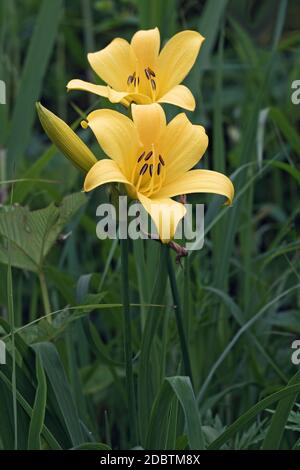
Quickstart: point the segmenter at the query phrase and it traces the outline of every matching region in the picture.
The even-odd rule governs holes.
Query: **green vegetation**
[[[0,449],[128,449],[134,447],[154,449],[298,449],[300,444],[299,366],[292,364],[292,343],[300,334],[299,204],[300,106],[291,103],[292,82],[300,77],[299,1],[293,0],[264,1],[228,0],[41,0],[2,0],[0,4],[0,77],[7,85],[7,105],[0,105],[0,336],[7,346],[6,365],[0,365]],[[96,82],[86,59],[87,52],[101,49],[115,37],[130,38],[137,29],[159,26],[164,41],[181,29],[195,29],[207,38],[187,82],[197,101],[196,112],[187,113],[192,121],[204,125],[211,140],[202,166],[231,175],[236,191],[233,207],[223,206],[220,196],[189,195],[189,201],[206,203],[205,248],[192,252],[178,265],[173,251],[153,240],[138,240],[121,247],[117,240],[99,240],[96,236],[96,206],[112,197],[103,187],[86,195],[82,193],[83,175],[49,142],[37,118],[35,101],[40,101],[72,126],[98,157],[102,154],[91,133],[80,129],[79,122],[91,109],[113,107],[107,100],[80,92],[66,93],[66,82],[75,77]],[[165,106],[169,119],[180,110]],[[127,383],[124,376],[132,370],[133,384]],[[124,355],[124,324],[126,350]]]

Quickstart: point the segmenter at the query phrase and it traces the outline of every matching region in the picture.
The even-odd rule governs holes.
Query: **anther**
[[[140,77],[138,77],[137,80],[138,86],[140,83]]]
[[[161,163],[158,163],[157,170],[157,175],[160,175],[161,167]]]
[[[153,164],[150,164],[149,169],[150,176],[152,177],[153,173]]]
[[[145,154],[145,150],[139,157],[137,161],[138,161],[138,163],[142,160]]]
[[[130,74],[127,80],[127,85],[131,85],[131,84],[133,81],[133,76],[131,75]]]
[[[147,68],[149,74],[154,77],[156,76],[156,75],[152,69],[151,70],[149,66],[148,69]]]
[[[151,85],[153,90],[156,90],[156,84],[154,80],[152,78],[151,81]]]
[[[134,86],[136,86],[136,81],[137,81],[135,77],[134,79]]]
[[[145,69],[145,74],[148,80],[150,79],[150,75],[148,69]]]
[[[153,153],[153,151],[151,151],[146,155],[145,160],[146,161],[150,159]]]
[[[140,171],[140,175],[144,175],[146,172],[148,168],[148,164],[144,164]]]
[[[159,155],[159,160],[162,165],[165,166],[165,163],[161,155]]]

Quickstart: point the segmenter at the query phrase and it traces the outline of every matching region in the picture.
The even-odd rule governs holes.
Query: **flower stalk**
[[[175,307],[175,315],[180,344],[182,353],[184,370],[184,374],[190,378],[193,385],[193,381],[192,372],[190,358],[188,349],[186,336],[183,323],[183,316],[180,298],[178,289],[176,281],[176,278],[172,261],[170,254],[168,249],[166,257],[167,259],[167,266],[170,285],[174,303]]]
[[[121,267],[122,271],[121,275],[122,283],[123,313],[124,344],[126,379],[129,416],[129,421],[131,424],[130,430],[131,434],[131,440],[133,445],[137,445],[137,427],[136,404],[134,382],[132,362],[132,341],[131,318],[129,294],[129,283],[128,260],[128,239],[120,239],[121,253]]]

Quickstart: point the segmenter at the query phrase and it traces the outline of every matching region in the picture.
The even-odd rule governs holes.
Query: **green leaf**
[[[31,131],[35,116],[35,103],[39,98],[43,80],[55,41],[62,10],[62,0],[43,0],[38,16],[35,22],[35,27],[30,44],[22,74],[19,83],[19,91],[13,113],[8,142],[8,163],[16,162],[22,158],[27,147]]]
[[[84,443],[78,446],[72,448],[71,450],[111,450],[111,448],[107,445],[102,443],[92,442],[90,443]]]
[[[144,423],[148,423],[154,398],[157,394],[157,390],[155,390],[153,377],[155,372],[152,359],[153,345],[159,323],[160,316],[160,311],[158,311],[153,307],[148,309],[146,319],[142,340],[140,357],[139,361],[138,384],[138,393],[139,427],[142,446],[146,440],[147,429]],[[149,273],[149,279],[153,286],[153,290],[151,300],[151,304],[156,305],[162,303],[166,293],[167,274],[166,265],[166,247],[153,245],[154,242],[151,243],[149,253],[149,259],[148,270],[150,270],[152,263],[155,265],[155,275]],[[158,259],[154,256],[156,248],[158,249]],[[147,272],[145,272],[145,282],[147,279]]]
[[[78,414],[63,366],[57,351],[54,345],[47,342],[42,343],[38,343],[33,346],[39,355],[44,369],[51,385],[51,390],[49,389],[48,395],[53,394],[56,400],[58,408],[61,414],[62,425],[67,428],[70,439],[73,446],[83,443],[83,436]]]
[[[79,208],[85,203],[86,199],[85,195],[81,193],[76,193],[67,196],[63,199],[61,205],[57,207],[54,203],[43,209],[32,211],[25,207],[15,206],[5,206],[0,209],[0,235],[5,239],[0,242],[0,262],[4,263],[8,263],[8,257],[6,249],[6,241],[8,240],[12,243],[11,258],[11,262],[12,266],[36,272],[40,269],[46,256],[57,239],[58,235]]]
[[[296,392],[295,394],[291,395],[284,399],[279,402],[275,413],[272,418],[271,423],[266,436],[262,445],[262,449],[267,450],[279,450],[281,442],[286,424],[291,410],[297,397],[298,393]],[[291,379],[288,384],[289,386],[294,385],[300,385],[300,370]]]
[[[299,393],[300,389],[300,382],[299,384],[290,386],[283,388],[279,391],[274,393],[263,399],[253,406],[245,413],[241,416],[233,423],[215,440],[209,445],[208,450],[215,450],[219,449],[231,438],[238,432],[242,430],[246,424],[247,424],[261,412],[267,408],[274,403],[281,399],[288,398],[296,393]]]
[[[33,409],[32,416],[30,424],[28,440],[28,449],[32,450],[36,450],[41,449],[41,436],[43,428],[45,417],[46,404],[47,396],[47,385],[45,373],[40,359],[38,355],[36,357],[36,366],[37,380],[38,384]]]
[[[284,115],[282,111],[277,108],[271,108],[269,114],[275,123],[279,128],[290,145],[295,152],[299,155],[300,143],[300,138],[297,132],[289,122],[285,115]]]
[[[147,441],[147,448],[152,449],[165,449],[168,432],[167,425],[171,401],[173,396],[175,395],[182,408],[184,414],[185,420],[186,431],[188,439],[188,443],[191,450],[204,450],[204,440],[201,427],[200,415],[198,409],[195,397],[189,377],[183,377],[177,376],[166,378],[163,383],[161,389],[156,399],[152,410]]]

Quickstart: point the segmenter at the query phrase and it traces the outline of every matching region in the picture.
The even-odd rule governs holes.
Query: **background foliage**
[[[7,83],[7,106],[0,105],[0,333],[7,346],[7,365],[0,365],[0,449],[130,448],[136,446],[151,449],[194,449],[297,448],[299,444],[300,414],[297,396],[300,389],[300,371],[291,361],[291,344],[299,335],[299,198],[300,106],[291,104],[291,81],[300,78],[299,2],[295,0],[238,1],[234,0],[135,0],[1,0],[0,78]],[[66,94],[65,85],[73,77],[96,80],[88,66],[85,53],[103,48],[113,37],[129,38],[137,29],[159,26],[164,41],[180,29],[196,29],[207,38],[187,83],[197,99],[197,109],[189,118],[205,126],[211,141],[202,165],[231,175],[237,190],[233,208],[222,207],[219,197],[190,197],[193,201],[206,202],[206,240],[203,250],[192,252],[176,270],[192,367],[193,383],[184,375],[164,252],[156,241],[132,243],[129,261],[134,355],[133,364],[137,400],[138,438],[134,438],[133,423],[128,420],[123,347],[120,250],[117,241],[99,241],[95,234],[95,207],[110,196],[101,188],[88,197],[80,193],[83,178],[49,143],[36,118],[35,101],[41,99],[46,106],[75,127],[91,107],[109,107],[109,102],[81,93]],[[170,107],[167,112],[170,118],[176,111]]]

